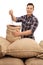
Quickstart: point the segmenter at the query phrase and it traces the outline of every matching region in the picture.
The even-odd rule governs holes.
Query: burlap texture
[[[39,44],[42,49],[43,49],[43,39],[42,42],[41,40]],[[42,53],[37,56],[39,58],[43,58],[43,53]]]
[[[13,56],[13,57],[26,58],[36,56],[41,53],[43,53],[43,50],[38,44],[35,40],[29,38],[25,38],[23,39],[17,40],[10,45],[9,45],[7,50],[7,54]]]
[[[6,35],[6,39],[12,43],[13,42],[16,40],[22,38],[19,36],[20,37],[15,37],[12,33],[12,32],[19,31],[20,31],[20,26],[8,25],[7,26]]]
[[[6,58],[7,57],[0,59],[0,65],[24,65],[23,61],[21,59],[15,58],[8,58],[10,57]]]
[[[43,65],[43,59],[33,58],[29,59],[28,58],[25,62],[25,65]]]
[[[0,57],[2,57],[6,54],[7,50],[7,48],[10,44],[11,43],[4,38],[0,37]]]
[[[43,40],[42,41],[41,40],[39,44],[43,49]]]

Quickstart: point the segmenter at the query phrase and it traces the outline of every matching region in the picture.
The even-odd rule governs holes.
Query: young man
[[[18,22],[22,22],[22,31],[20,32],[12,32],[13,35],[17,36],[21,36],[23,38],[30,38],[35,39],[33,34],[34,34],[35,31],[38,25],[38,21],[36,17],[33,15],[34,7],[33,3],[28,3],[26,8],[27,14],[20,17],[17,17],[13,16],[13,10],[10,10],[9,13],[11,16],[12,20]]]

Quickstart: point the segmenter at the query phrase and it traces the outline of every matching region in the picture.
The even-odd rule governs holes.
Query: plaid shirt
[[[16,23],[17,22],[22,22],[22,31],[31,30],[32,30],[32,34],[27,36],[22,36],[22,38],[30,38],[35,39],[33,34],[36,29],[38,25],[38,21],[36,17],[33,15],[29,16],[29,17],[26,15],[20,17],[17,17]]]

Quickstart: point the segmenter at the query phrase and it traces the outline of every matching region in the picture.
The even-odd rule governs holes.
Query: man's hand
[[[9,16],[10,14],[12,19],[14,21],[16,21],[16,17],[14,16],[13,15],[13,10],[10,10],[9,12]]]
[[[16,31],[11,33],[16,37],[20,36],[20,32],[18,31],[19,32]]]
[[[13,10],[10,10],[9,12],[9,16],[10,14],[12,16],[13,14]]]

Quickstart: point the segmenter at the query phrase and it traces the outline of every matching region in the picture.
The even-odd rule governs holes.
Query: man
[[[23,16],[19,17],[17,17],[13,16],[13,11],[11,10],[10,9],[9,13],[11,16],[12,20],[18,22],[22,22],[22,31],[21,32],[17,31],[19,32],[12,32],[13,35],[17,36],[21,36],[23,38],[30,38],[35,39],[33,34],[34,34],[35,31],[38,25],[38,21],[36,17],[33,15],[34,7],[33,3],[28,3],[26,8],[27,14]]]

